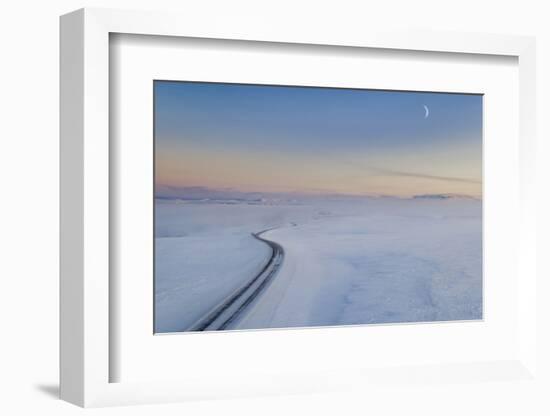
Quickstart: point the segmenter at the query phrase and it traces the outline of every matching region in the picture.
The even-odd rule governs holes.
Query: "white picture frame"
[[[257,21],[244,26],[221,20],[207,27],[187,15],[96,9],[83,9],[61,17],[61,362],[61,398],[84,407],[188,400],[193,398],[230,397],[278,392],[315,392],[340,388],[348,383],[381,383],[405,381],[412,376],[408,369],[382,368],[359,374],[346,368],[334,369],[330,376],[321,377],[315,372],[298,375],[283,367],[280,374],[237,383],[224,373],[216,380],[194,376],[179,381],[112,382],[109,368],[117,358],[109,347],[113,329],[110,325],[110,312],[113,308],[109,276],[112,265],[109,252],[110,230],[110,172],[113,168],[109,153],[109,98],[110,94],[109,61],[109,37],[112,33],[313,45],[329,45],[336,47],[375,48],[461,54],[503,55],[517,58],[519,67],[519,196],[520,208],[518,228],[518,315],[517,354],[505,360],[431,365],[418,369],[413,378],[431,379],[435,376],[476,382],[491,374],[519,380],[536,377],[536,302],[534,169],[535,115],[535,42],[531,37],[455,33],[403,32],[367,30],[332,33],[327,30],[317,31],[283,28]],[[476,377],[481,371],[485,377]]]

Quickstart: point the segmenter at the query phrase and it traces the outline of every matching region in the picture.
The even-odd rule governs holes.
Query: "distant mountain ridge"
[[[155,198],[159,200],[177,200],[192,203],[211,203],[234,204],[242,203],[253,204],[267,204],[285,202],[293,202],[324,199],[335,200],[356,200],[368,198],[373,199],[389,198],[390,199],[422,199],[437,200],[458,199],[479,200],[480,198],[466,195],[446,193],[432,194],[421,194],[408,197],[369,194],[361,195],[350,195],[333,193],[301,192],[251,192],[241,191],[229,188],[223,189],[217,189],[200,186],[179,187],[165,186],[157,186],[155,190]]]
[[[441,193],[443,194],[425,194],[415,195],[411,198],[414,199],[435,199],[439,200],[452,199],[463,199],[476,200],[481,199],[476,197],[467,195],[459,194]]]

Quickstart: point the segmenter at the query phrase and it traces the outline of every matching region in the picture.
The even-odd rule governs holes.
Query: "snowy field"
[[[156,332],[183,332],[234,291],[255,277],[268,262],[272,251],[266,244],[253,237],[251,233],[269,229],[262,237],[277,243],[284,248],[284,261],[272,281],[229,329],[247,329],[408,322],[482,319],[482,246],[481,201],[463,198],[425,198],[409,199],[387,198],[344,198],[331,200],[312,198],[301,201],[194,201],[156,200],[155,305]]]

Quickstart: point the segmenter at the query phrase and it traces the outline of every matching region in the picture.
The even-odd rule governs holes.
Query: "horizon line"
[[[242,195],[269,195],[274,196],[279,195],[313,197],[346,197],[361,198],[367,197],[374,198],[387,197],[404,199],[408,199],[416,197],[439,196],[458,197],[464,197],[482,200],[483,193],[478,194],[474,194],[451,192],[425,192],[405,194],[377,193],[373,192],[353,193],[334,191],[309,189],[309,190],[259,191],[261,190],[242,190],[230,187],[216,188],[199,185],[179,186],[160,184],[155,184],[154,199],[220,199],[220,195],[207,196],[208,193],[216,194],[231,193]],[[162,191],[157,192],[157,187],[163,187],[174,192],[174,195],[162,195]],[[193,191],[204,192],[204,196],[200,198],[194,198],[190,195]],[[234,194],[235,198],[230,198],[227,194],[224,199],[239,199]],[[186,192],[189,196],[185,196]]]

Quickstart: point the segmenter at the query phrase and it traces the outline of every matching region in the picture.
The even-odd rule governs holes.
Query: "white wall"
[[[53,398],[57,391],[58,306],[57,263],[58,127],[58,16],[84,6],[178,10],[195,14],[208,25],[208,15],[215,13],[232,16],[265,14],[284,25],[289,20],[307,29],[308,25],[355,25],[358,29],[373,22],[387,22],[388,26],[429,27],[434,29],[536,35],[538,39],[539,147],[541,190],[540,212],[550,212],[548,193],[550,145],[542,137],[550,137],[549,123],[546,119],[550,113],[550,27],[544,1],[468,0],[305,1],[289,0],[251,1],[224,1],[113,0],[109,1],[27,0],[3,1],[0,17],[1,44],[0,81],[0,173],[2,193],[0,208],[0,243],[2,340],[0,344],[0,411],[4,414],[73,414],[81,410]],[[203,414],[369,414],[524,414],[529,415],[550,414],[550,405],[542,388],[534,390],[528,382],[522,387],[500,384],[439,386],[429,394],[425,387],[403,389],[390,387],[373,397],[365,393],[342,392],[327,395],[223,401],[133,408],[103,409],[95,412],[102,414]],[[542,301],[550,293],[549,284],[545,281],[539,287]],[[539,229],[549,235],[549,220],[541,219]],[[545,346],[550,352],[549,331],[541,332]],[[547,260],[540,259],[546,276],[550,276]],[[549,246],[550,237],[541,237],[541,245]],[[550,316],[546,302],[541,304],[541,311]],[[548,359],[542,356],[544,365],[548,371]]]

